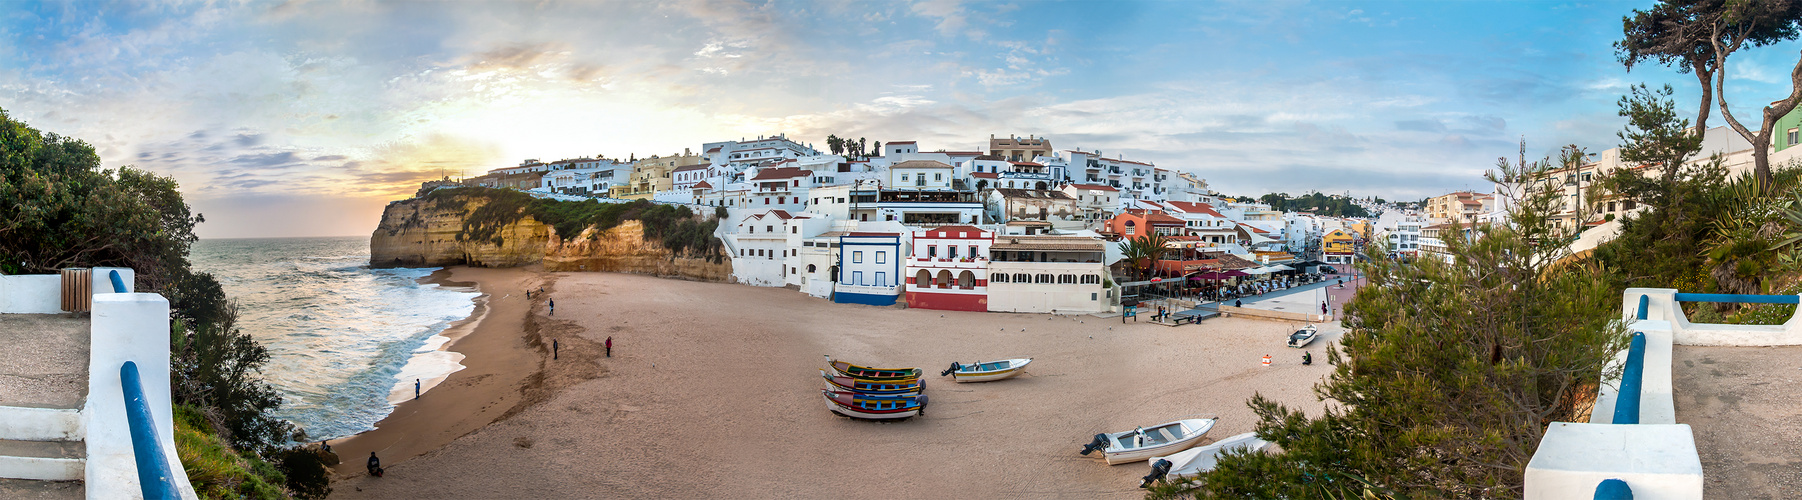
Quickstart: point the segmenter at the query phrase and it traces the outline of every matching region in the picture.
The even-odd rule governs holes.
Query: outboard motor
[[[952,373],[961,369],[962,365],[957,362],[953,362],[949,368],[941,373],[941,376],[946,376]]]
[[[1140,488],[1148,488],[1152,483],[1162,479],[1169,473],[1173,465],[1169,460],[1159,459],[1152,466],[1150,474],[1143,477]]]
[[[1108,440],[1106,434],[1096,434],[1091,442],[1083,447],[1083,450],[1079,453],[1086,456],[1095,451],[1104,450],[1108,444]]]

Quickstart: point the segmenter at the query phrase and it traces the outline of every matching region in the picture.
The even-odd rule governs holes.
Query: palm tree
[[[834,155],[841,155],[844,151],[845,141],[835,135],[829,135],[827,139],[827,144]]]
[[[1169,251],[1168,245],[1169,241],[1164,235],[1154,232],[1130,240],[1119,242],[1119,247],[1131,267],[1138,271],[1139,279],[1148,279],[1150,274],[1150,268]]]

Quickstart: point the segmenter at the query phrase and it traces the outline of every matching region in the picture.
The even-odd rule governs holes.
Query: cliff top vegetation
[[[442,211],[456,209],[471,201],[481,201],[482,205],[466,214],[458,238],[464,241],[486,241],[498,246],[505,242],[499,230],[528,216],[551,227],[560,237],[573,238],[589,227],[602,232],[629,220],[638,220],[643,224],[645,240],[657,242],[672,252],[713,258],[721,256],[721,245],[712,235],[718,224],[717,219],[705,220],[688,207],[667,205],[641,200],[625,203],[604,203],[594,200],[574,202],[534,198],[518,191],[479,187],[461,187],[435,190],[420,197]]]

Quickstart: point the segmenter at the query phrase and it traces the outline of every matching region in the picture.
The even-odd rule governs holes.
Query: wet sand
[[[467,355],[466,366],[418,401],[403,403],[377,429],[333,444],[346,460],[333,496],[352,498],[594,498],[645,497],[819,498],[851,495],[881,497],[1138,498],[1145,462],[1114,466],[1076,453],[1091,435],[1197,416],[1219,416],[1209,440],[1252,430],[1256,418],[1244,403],[1255,393],[1318,414],[1312,386],[1329,372],[1322,350],[1339,336],[1333,325],[1309,348],[1318,364],[1301,367],[1299,351],[1281,345],[1294,324],[1222,317],[1192,326],[1170,327],[1085,316],[956,312],[835,304],[790,290],[672,280],[613,273],[539,273],[530,270],[453,268],[448,278],[475,282],[487,299],[484,316],[449,348]],[[823,354],[860,364],[920,367],[927,371],[927,415],[896,423],[854,421],[828,412],[820,394]],[[937,375],[951,362],[1034,357],[1025,374],[999,382],[960,385]],[[520,294],[542,281],[559,308],[549,317],[540,299],[528,304]],[[385,478],[362,476],[362,463],[373,448],[389,467]],[[551,361],[547,338],[559,338],[563,359]],[[603,358],[599,343],[614,338],[614,358]],[[1259,366],[1264,354],[1274,355],[1273,367]]]

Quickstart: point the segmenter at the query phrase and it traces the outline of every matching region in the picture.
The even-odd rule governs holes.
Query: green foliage
[[[295,498],[308,499],[324,499],[333,491],[330,486],[332,471],[330,467],[339,463],[338,455],[316,446],[297,446],[282,450],[274,454],[274,459],[286,480],[285,485]]]
[[[255,455],[236,451],[224,441],[209,432],[210,426],[199,409],[188,405],[177,405],[174,409],[176,450],[191,484],[198,495],[206,499],[279,499],[288,498],[281,485],[289,481],[280,471]]]
[[[1311,212],[1319,215],[1341,217],[1371,217],[1370,213],[1361,206],[1355,204],[1351,198],[1312,193],[1298,197],[1291,197],[1286,193],[1271,193],[1260,197],[1257,201],[1271,205],[1272,210],[1283,212]]]
[[[1545,244],[1570,238],[1549,219],[1559,194],[1544,190],[1518,198],[1511,227],[1483,226],[1472,240],[1447,238],[1452,264],[1426,258],[1407,263],[1386,259],[1380,250],[1358,265],[1370,281],[1347,306],[1346,333],[1327,357],[1335,371],[1314,388],[1318,397],[1335,401],[1323,414],[1312,417],[1257,395],[1249,404],[1260,419],[1256,432],[1283,448],[1279,455],[1227,455],[1216,469],[1191,484],[1171,487],[1163,493],[1209,498],[1312,498],[1387,497],[1507,498],[1520,496],[1524,470],[1548,424],[1555,421],[1578,421],[1587,414],[1609,362],[1628,339],[1619,315],[1619,293],[1605,270],[1594,265],[1551,265],[1564,256],[1564,246]],[[1528,179],[1551,168],[1552,160],[1500,168],[1499,183]]]
[[[553,228],[558,235],[568,238],[577,236],[585,229],[607,230],[627,220],[639,220],[644,228],[646,240],[658,243],[675,253],[713,257],[720,256],[721,245],[712,234],[725,214],[723,207],[716,207],[714,220],[702,220],[688,206],[674,206],[641,200],[625,203],[601,203],[595,200],[572,202],[535,198],[517,191],[477,187],[439,189],[427,194],[425,199],[440,208],[455,207],[467,199],[482,200],[481,206],[466,215],[458,239],[468,241],[486,241],[496,245],[504,243],[498,230],[529,216]]]
[[[1170,250],[1167,246],[1170,241],[1164,235],[1154,232],[1145,234],[1135,238],[1119,242],[1118,245],[1127,263],[1138,273],[1139,279],[1149,279],[1150,268]]]
[[[288,444],[297,432],[290,422],[269,417],[268,413],[280,407],[282,399],[260,376],[258,370],[270,359],[267,350],[234,324],[238,314],[235,303],[227,302],[205,308],[218,319],[212,322],[200,323],[180,334],[187,349],[171,353],[171,371],[175,400],[199,406],[221,436],[237,448],[266,453]]]

